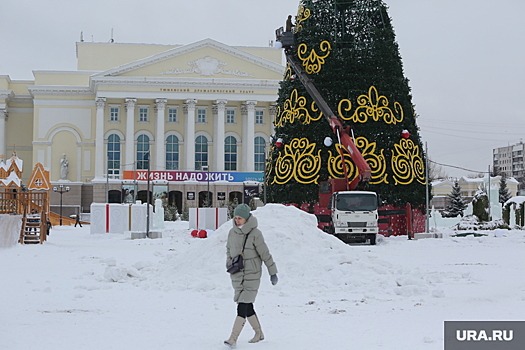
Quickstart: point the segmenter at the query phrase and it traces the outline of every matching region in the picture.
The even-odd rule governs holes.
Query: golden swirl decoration
[[[348,172],[348,176],[351,182],[358,174],[354,164],[351,160],[351,157],[347,150],[338,143],[334,145],[337,151],[335,155],[329,149],[329,155],[327,167],[330,177],[335,178],[343,178],[344,176],[343,163],[341,159],[340,153],[340,149],[343,148],[343,154],[345,166]]]
[[[285,100],[282,112],[280,106],[277,107],[277,111],[276,115],[275,126],[282,127],[286,121],[292,124],[298,119],[306,115],[310,115],[308,109],[306,108],[307,102],[306,98],[298,95],[297,89],[294,89],[291,93],[290,97]]]
[[[316,144],[309,142],[307,138],[296,138],[291,140],[289,144],[284,145],[284,149],[280,152],[275,164],[275,176],[272,183],[280,185],[285,184],[292,180],[294,180],[301,184],[317,184],[321,167],[321,151],[317,150],[317,156],[315,153]]]
[[[351,116],[346,116],[342,111],[349,111],[348,106],[349,101],[345,99],[341,100],[338,107],[339,114],[342,119],[354,122],[355,123],[366,123],[370,117],[375,121],[382,120],[387,124],[395,124],[402,121],[404,117],[403,109],[400,103],[394,101],[394,109],[396,113],[395,114],[389,106],[389,100],[384,96],[379,94],[375,86],[370,86],[367,96],[365,93],[357,97],[357,107]]]
[[[373,184],[388,183],[386,171],[386,159],[384,155],[384,150],[380,150],[380,152],[376,154],[376,142],[370,142],[364,137],[360,136],[360,137],[355,138],[355,143],[356,147],[360,150],[363,156],[369,165],[371,169],[371,179],[368,183]]]
[[[371,168],[372,177],[370,182],[371,184],[388,183],[386,171],[386,158],[385,158],[382,149],[377,155],[376,150],[376,142],[370,142],[364,137],[358,137],[354,140],[356,145]],[[341,147],[340,144],[336,144],[337,155],[333,155],[331,151],[329,151],[329,156],[327,168],[330,176],[334,178],[340,178],[344,176],[341,159],[339,151]],[[343,146],[343,152],[346,164],[349,174],[350,182],[358,175],[358,171],[355,167],[354,163],[351,161],[351,157],[345,148]]]
[[[269,178],[268,174],[272,174],[273,169],[272,156],[270,155],[274,154],[275,146],[275,144],[272,144],[270,147],[269,155],[266,159],[265,164],[265,171],[266,175],[265,178],[265,186],[268,186],[269,184]]]
[[[309,111],[306,107],[307,101],[305,97],[298,94],[297,89],[294,89],[291,94],[290,98],[286,99],[284,103],[283,110],[278,105],[276,115],[275,126],[283,126],[287,121],[292,125],[296,120],[301,122],[302,124],[307,125],[313,121],[317,121],[322,118],[322,114],[318,114],[317,116],[312,116]],[[312,102],[312,111],[317,112],[317,109]]]
[[[352,102],[348,99],[343,99],[341,100],[340,100],[337,109],[338,107],[338,115],[343,119],[345,119],[345,113],[343,112],[347,112],[351,111],[352,107]],[[359,122],[363,123],[366,121],[364,120],[358,120],[353,122]]]
[[[300,5],[298,9],[298,13],[296,17],[296,21],[295,25],[294,30],[295,33],[299,32],[303,27],[302,28],[302,23],[308,19],[311,15],[311,13],[310,9],[306,8],[302,5]]]
[[[317,121],[323,118],[323,114],[319,109],[315,101],[313,101],[310,106],[310,111],[311,111],[318,114],[315,116],[314,116],[310,114],[306,115],[302,124],[307,125],[314,121]]]
[[[415,179],[422,184],[425,184],[424,167],[424,163],[420,151],[419,146],[415,145],[413,141],[409,139],[401,139],[400,142],[394,145],[393,153],[391,161],[395,183],[396,184],[406,185],[412,183]]]
[[[307,74],[315,74],[320,72],[322,67],[325,63],[325,59],[330,55],[331,45],[328,41],[324,40],[319,45],[319,51],[323,54],[318,54],[314,48],[308,54],[308,47],[305,43],[301,43],[298,47],[297,53],[299,58],[302,62],[302,66],[303,66]]]

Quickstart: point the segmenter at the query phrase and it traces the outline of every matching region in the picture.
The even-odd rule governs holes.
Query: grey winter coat
[[[262,272],[262,261],[266,265],[269,275],[277,274],[277,268],[265,242],[262,233],[257,227],[258,223],[256,218],[251,214],[245,224],[240,228],[235,225],[235,221],[233,220],[234,227],[229,231],[227,243],[227,267],[231,262],[232,258],[241,254],[245,238],[248,233],[243,256],[244,260],[244,270],[230,275],[234,292],[234,301],[238,303],[254,303],[259,288]]]

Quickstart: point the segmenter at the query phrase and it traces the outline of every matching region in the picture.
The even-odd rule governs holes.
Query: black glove
[[[278,282],[278,278],[276,274],[272,275],[271,274],[270,278],[272,285],[276,285]]]

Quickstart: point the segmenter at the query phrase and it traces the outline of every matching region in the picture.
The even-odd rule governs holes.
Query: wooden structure
[[[49,172],[44,169],[41,163],[37,163],[34,168],[31,177],[29,188],[24,187],[21,180],[23,166],[23,162],[14,151],[12,157],[5,162],[0,161],[0,214],[13,214],[22,215],[22,224],[20,233],[19,242],[23,244],[30,243],[42,243],[47,239],[49,216]]]
[[[13,214],[22,215],[22,226],[20,234],[19,243],[23,244],[32,243],[42,243],[47,240],[48,231],[51,225],[57,225],[60,221],[60,215],[50,212],[50,204],[49,202],[51,187],[49,179],[49,171],[45,170],[41,163],[37,163],[34,167],[27,187],[23,186],[21,180],[23,161],[17,157],[15,151],[12,157],[5,162],[1,159],[0,164],[0,214]],[[62,218],[62,222],[68,225],[73,225],[76,219],[68,218]]]
[[[42,243],[46,240],[48,227],[48,211],[49,205],[48,192],[42,192],[30,191],[20,192],[9,189],[4,189],[0,194],[0,214],[13,214],[22,215],[22,223],[19,242],[23,244],[30,243]]]

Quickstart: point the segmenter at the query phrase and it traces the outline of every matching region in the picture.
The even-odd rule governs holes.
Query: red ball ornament
[[[283,144],[283,140],[282,138],[278,138],[275,143],[275,145],[277,148],[281,148]]]
[[[191,231],[191,236],[194,237],[198,237],[198,231],[199,230],[195,229]]]
[[[410,136],[410,132],[408,130],[404,129],[401,133],[401,137],[405,139],[408,139]]]
[[[198,234],[198,238],[207,238],[207,231],[205,230],[199,230]]]

